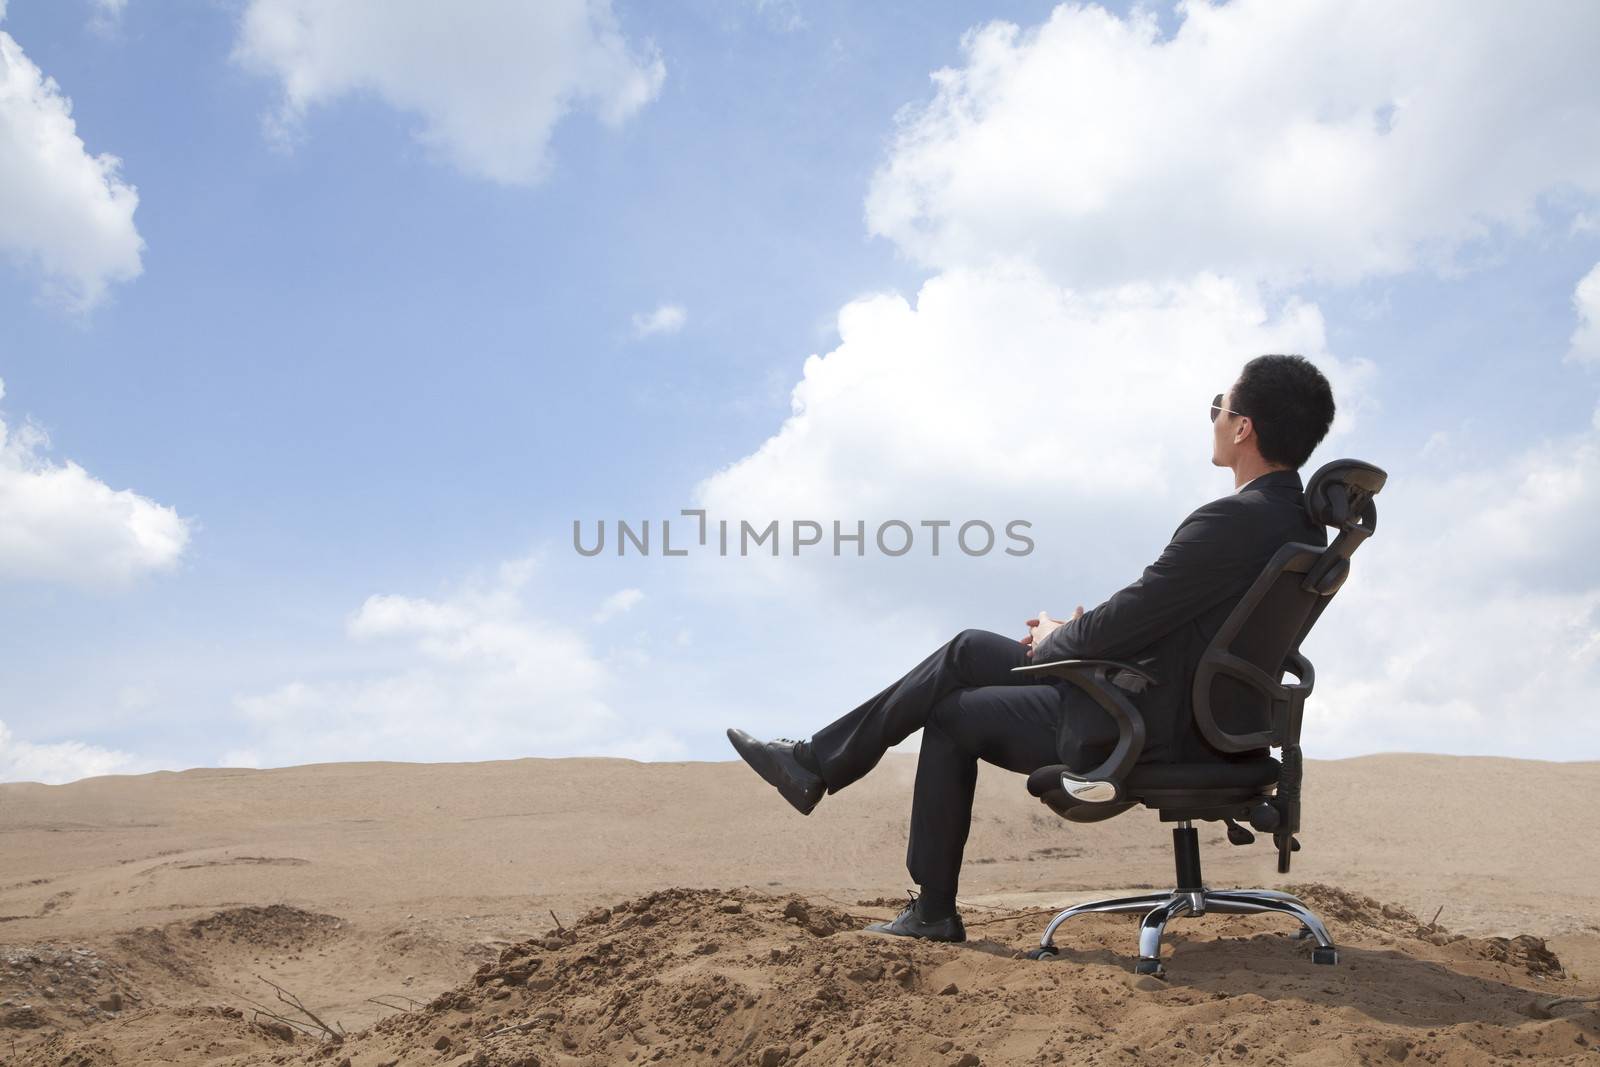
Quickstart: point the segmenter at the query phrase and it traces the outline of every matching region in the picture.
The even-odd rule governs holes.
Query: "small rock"
[[[117,992],[113,992],[97,1002],[99,1008],[106,1011],[113,1012],[119,1012],[123,1010],[123,1000],[121,994]]]
[[[952,981],[939,991],[939,995],[955,995],[959,993],[958,986]]]
[[[440,1034],[433,1046],[435,1049],[443,1051],[449,1049],[452,1044],[452,1040],[448,1034]]]
[[[269,1020],[259,1020],[254,1024],[262,1031],[282,1041],[293,1042],[295,1033],[292,1027],[285,1023]]]
[[[976,1053],[970,1052],[965,1052],[952,1063],[951,1067],[979,1067],[980,1063],[980,1058]]]
[[[954,1042],[947,1039],[935,1046],[935,1052],[942,1054],[950,1052],[953,1048]]]
[[[33,1007],[26,1005],[22,1005],[0,1014],[0,1029],[30,1029],[43,1026],[45,1021]]]
[[[756,1061],[759,1067],[778,1067],[786,1061],[789,1055],[787,1046],[773,1044],[762,1048],[757,1055]]]
[[[720,948],[719,942],[714,941],[706,941],[696,946],[695,953],[701,955],[707,955],[716,953]]]

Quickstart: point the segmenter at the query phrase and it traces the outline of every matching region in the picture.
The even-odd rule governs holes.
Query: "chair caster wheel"
[[[1164,977],[1165,972],[1162,963],[1159,959],[1150,959],[1140,958],[1135,965],[1135,973],[1151,975],[1157,977]]]
[[[1053,947],[1038,947],[1026,953],[1026,958],[1037,960],[1042,960],[1051,959],[1057,957],[1058,951]]]
[[[1314,963],[1331,965],[1337,963],[1338,957],[1336,948],[1329,946],[1318,946],[1313,950],[1312,957]]]

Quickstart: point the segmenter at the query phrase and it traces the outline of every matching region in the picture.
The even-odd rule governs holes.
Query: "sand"
[[[23,1064],[470,1064],[749,1063],[753,1064],[1346,1063],[1600,1062],[1597,1003],[1555,999],[1600,996],[1600,765],[1403,754],[1308,762],[1303,847],[1289,876],[1277,876],[1269,842],[1231,847],[1217,824],[1200,825],[1207,885],[1291,888],[1317,908],[1341,949],[1337,966],[1316,966],[1288,919],[1213,915],[1178,919],[1166,931],[1166,977],[1134,976],[1135,917],[1076,917],[1058,932],[1059,958],[1026,960],[1052,909],[1095,897],[1172,885],[1170,827],[1142,810],[1100,824],[1068,825],[1027,794],[1021,777],[984,765],[960,897],[970,941],[950,946],[862,932],[906,900],[905,837],[915,756],[892,754],[870,775],[801,818],[741,763],[536,759],[468,764],[343,763],[268,770],[203,770],[0,787],[0,1062]]]

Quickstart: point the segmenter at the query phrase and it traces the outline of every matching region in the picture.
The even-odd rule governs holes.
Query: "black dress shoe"
[[[917,901],[913,901],[892,921],[871,924],[864,929],[868,931],[915,937],[947,942],[964,942],[967,937],[959,914],[931,921],[922,918],[917,906]]]
[[[797,761],[794,755],[795,741],[785,738],[763,742],[736,728],[728,728],[727,735],[737,752],[762,778],[775,787],[784,798],[802,814],[809,814],[826,791],[826,785],[822,779]]]

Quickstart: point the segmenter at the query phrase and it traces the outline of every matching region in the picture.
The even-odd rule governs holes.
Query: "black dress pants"
[[[811,736],[811,743],[830,795],[860,778],[877,764],[886,750],[921,727],[923,733],[914,788],[907,864],[909,874],[922,888],[955,891],[969,830],[979,759],[1023,775],[1059,761],[1056,744],[1063,708],[1062,691],[1055,685],[1010,671],[1030,661],[1019,639],[980,629],[964,630],[887,688]]]

